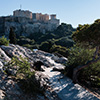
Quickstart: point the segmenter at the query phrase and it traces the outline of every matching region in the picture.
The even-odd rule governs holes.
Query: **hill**
[[[94,95],[90,93],[79,85],[77,84],[73,84],[71,79],[70,79],[59,72],[60,71],[61,71],[66,67],[62,64],[66,63],[67,59],[67,58],[55,56],[56,55],[52,54],[43,51],[37,50],[39,51],[30,51],[32,50],[25,48],[27,47],[22,47],[18,45],[9,44],[11,45],[7,46],[2,45],[0,48],[0,99],[3,100],[7,99],[7,100],[11,99],[20,100],[35,100],[33,99],[38,100],[64,100],[68,99],[79,100],[81,99],[86,100],[86,99],[91,100],[91,99],[98,100]],[[28,59],[25,58],[27,57]]]

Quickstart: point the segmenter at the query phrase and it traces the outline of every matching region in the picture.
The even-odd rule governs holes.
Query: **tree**
[[[86,46],[84,47],[88,46],[89,48],[90,44],[93,48],[97,48],[96,49],[94,53],[93,59],[90,61],[89,61],[84,65],[79,66],[74,69],[73,75],[73,79],[76,83],[77,81],[77,73],[82,69],[90,65],[91,64],[95,63],[100,60],[99,52],[100,42],[100,19],[96,20],[93,24],[89,25],[87,24],[83,25],[79,25],[79,26],[76,31],[75,33],[74,31],[72,38],[73,36],[74,41],[79,44]]]
[[[75,30],[70,24],[60,23],[62,24],[57,27],[57,29],[53,32],[57,35],[55,36],[59,38],[67,36],[73,34],[71,33]]]
[[[11,45],[12,44],[16,44],[16,36],[14,32],[14,28],[12,26],[10,29],[9,37]]]
[[[54,42],[51,40],[47,40],[49,41],[45,41],[41,43],[40,48],[42,50],[48,52],[50,52],[50,48],[53,46]]]
[[[90,50],[92,49],[78,47],[78,46],[75,45],[69,49],[68,50],[69,53],[67,65],[69,67],[65,67],[67,68],[65,69],[67,73],[67,77],[68,76],[71,78],[75,77],[73,75],[74,69],[78,68],[77,67],[77,66],[81,66],[87,64],[87,62],[92,60],[94,49]]]
[[[93,47],[99,46],[100,42],[100,19],[96,20],[93,24],[89,25],[87,24],[83,25],[79,25],[76,31],[76,32],[73,33],[73,38],[75,42],[82,43],[88,43],[90,45],[95,46]]]
[[[50,47],[50,52],[53,53],[61,55],[67,57],[68,55],[68,49],[65,47],[58,45],[54,45],[56,44],[52,45],[51,49]]]
[[[42,42],[40,46],[40,49],[44,51],[49,52],[50,46],[48,41],[44,41],[46,42]]]

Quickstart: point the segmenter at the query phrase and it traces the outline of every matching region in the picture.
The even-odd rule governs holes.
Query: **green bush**
[[[16,76],[20,75],[24,76],[23,79],[27,79],[31,77],[33,74],[34,76],[34,72],[31,72],[30,69],[30,64],[27,60],[26,58],[21,58],[23,57],[17,58],[18,57],[13,57],[12,59],[8,64],[9,66],[13,68],[13,66],[18,66]]]
[[[3,45],[8,46],[9,44],[9,40],[7,40],[7,37],[6,39],[3,35],[0,39],[0,45]]]
[[[42,42],[39,49],[43,50],[44,51],[49,52],[51,47],[52,47],[52,41],[45,41],[43,42]]]
[[[94,87],[100,87],[100,60],[97,62],[92,64],[80,71],[79,75],[79,77],[80,75],[79,80],[83,82],[82,83],[86,84],[87,86],[89,82],[91,86]]]
[[[90,49],[86,49],[74,46],[75,47],[70,48],[69,50],[68,63],[65,70],[65,74],[66,72],[67,74],[71,79],[73,75],[73,69],[79,66],[86,64],[87,62],[92,60],[93,56],[94,50]]]
[[[20,36],[19,40],[18,38],[17,40],[17,44],[22,45],[29,44],[30,45],[34,45],[35,42],[34,39],[30,39],[23,36]]]
[[[9,68],[14,68],[12,67],[17,66],[17,70],[16,77],[15,77],[18,81],[19,85],[22,89],[24,92],[29,93],[38,93],[36,92],[42,93],[43,91],[40,87],[40,83],[38,82],[37,81],[35,77],[35,71],[31,71],[31,69],[30,64],[26,58],[21,58],[23,57],[17,58],[18,57],[13,57],[12,60],[7,64],[11,67]]]
[[[66,48],[72,47],[74,43],[71,37],[70,35],[70,37],[66,36],[67,37],[58,38],[60,39],[55,39],[55,43],[56,45],[60,45],[64,47],[68,47]]]
[[[50,52],[53,53],[57,53],[62,55],[63,56],[67,57],[68,55],[68,49],[65,47],[58,45],[54,45],[50,48]]]
[[[73,66],[74,68],[80,65],[84,65],[85,64],[89,61],[92,60],[93,55],[94,51],[95,50],[89,49],[83,49],[85,48],[75,47],[75,46],[69,49],[68,63],[68,66]]]

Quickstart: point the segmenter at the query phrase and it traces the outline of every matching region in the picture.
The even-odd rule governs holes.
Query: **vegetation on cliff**
[[[51,32],[46,32],[45,34],[38,32],[40,33],[36,33],[30,34],[30,35],[26,37],[22,37],[22,36],[18,39],[17,43],[20,45],[25,46],[31,49],[38,48],[36,49],[40,49],[44,51],[54,53],[56,52],[61,54],[62,55],[67,57],[67,53],[65,52],[67,52],[67,48],[71,47],[71,45],[72,47],[74,43],[71,37],[72,33],[76,30],[69,24],[62,23],[62,24],[58,26],[58,27],[55,31]]]
[[[8,46],[9,44],[9,40],[7,40],[7,37],[6,39],[3,35],[0,39],[0,45],[3,45]]]
[[[19,58],[15,56],[15,57],[12,58],[10,62],[5,66],[7,66],[5,71],[9,76],[8,70],[10,69],[14,69],[15,67],[16,71],[16,72],[14,76],[17,81],[19,84],[20,88],[22,88],[22,90],[26,93],[33,93],[33,94],[38,92],[44,94],[41,92],[45,91],[41,89],[40,86],[39,82],[36,81],[35,72],[35,70],[33,70],[30,64],[31,63],[29,63],[27,58],[24,58],[20,56]]]
[[[76,47],[71,48],[70,51],[69,58],[68,56],[69,60],[68,67],[66,67],[66,71],[68,75],[72,78],[74,82],[81,82],[90,87],[90,86],[93,87],[99,87],[100,85],[100,77],[98,73],[100,72],[100,53],[99,55],[100,51],[99,49],[100,39],[100,21],[99,19],[94,22],[94,23],[90,25],[86,24],[84,25],[80,25],[78,26],[76,31],[74,32],[72,36],[73,38],[76,43]]]

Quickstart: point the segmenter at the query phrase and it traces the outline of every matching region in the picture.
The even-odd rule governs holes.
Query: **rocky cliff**
[[[57,24],[56,26],[56,23],[48,21],[49,22],[38,21],[34,21],[31,19],[24,17],[17,16],[19,17],[15,16],[7,16],[3,17],[0,17],[0,34],[3,35],[9,36],[8,35],[11,27],[13,27],[16,34],[18,36],[22,35],[27,36],[34,33],[38,32],[45,33],[47,31],[51,31],[55,30],[58,26]]]
[[[38,71],[35,72],[35,76],[36,80],[35,81],[39,82],[40,86],[40,87],[44,88],[47,84],[48,86],[48,77],[43,74],[42,72],[45,67],[51,67],[55,65],[54,61],[52,62],[49,60],[53,59],[59,62],[65,63],[67,59],[62,57],[63,58],[60,58],[52,54],[41,51],[40,50],[36,51],[30,51],[32,50],[25,48],[27,47],[22,47],[18,45],[9,44],[11,45],[7,46],[1,46],[0,49],[0,100],[2,100],[6,98],[8,99],[23,100],[21,99],[26,100],[32,100],[30,99],[34,100],[34,96],[24,94],[23,91],[24,90],[21,90],[16,81],[11,77],[12,75],[16,74],[15,71],[16,70],[8,69],[8,70],[11,76],[10,76],[4,73],[6,65],[5,67],[5,65],[13,58],[11,57],[17,56],[19,58],[20,56],[24,58],[28,58],[29,63],[30,61],[31,67],[31,68],[35,69],[34,66],[37,67],[39,66],[37,64],[42,63],[43,66],[40,66],[42,68],[37,68]],[[43,96],[37,95],[37,97],[35,97],[35,100],[36,100],[36,98],[40,100],[45,100],[45,98]],[[61,69],[60,67],[61,70],[63,68],[64,70],[64,65]],[[52,94],[49,94],[49,98],[50,96]],[[48,96],[47,93],[46,95]],[[28,99],[25,99],[26,98]]]
[[[38,50],[30,51],[32,50],[25,48],[27,47],[22,47],[18,45],[15,45],[11,44],[8,46],[0,46],[0,100],[67,100],[65,99],[72,100],[98,100],[98,99],[86,90],[77,84],[73,84],[71,80],[60,73],[65,67],[65,66],[61,64],[65,64],[67,62],[67,58],[55,56],[56,55],[52,54]],[[18,83],[13,76],[13,75],[17,73],[13,70],[8,68],[9,73],[7,74],[7,72],[5,75],[5,67],[7,67],[8,66],[4,66],[15,56],[19,57],[18,58],[21,56],[24,58],[28,57],[28,62],[30,62],[31,66],[32,69],[35,70],[35,76],[33,79],[33,80],[35,79],[35,82],[40,85],[40,89],[45,89],[44,95],[42,95],[38,93],[34,97],[33,93],[27,94],[23,92]],[[7,75],[9,74],[10,72],[10,75]]]

